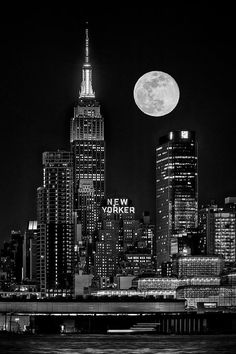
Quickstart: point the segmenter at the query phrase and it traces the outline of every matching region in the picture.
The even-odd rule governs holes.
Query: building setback
[[[164,262],[170,262],[173,255],[182,252],[183,244],[182,240],[186,235],[197,227],[198,217],[198,183],[197,160],[197,145],[194,132],[190,131],[171,131],[168,135],[161,137],[159,141],[159,145],[156,150],[156,234],[157,242],[156,246],[157,262],[160,266]]]
[[[100,104],[95,98],[95,93],[92,86],[92,67],[89,60],[89,44],[88,31],[86,28],[85,55],[85,61],[82,68],[82,80],[78,103],[74,109],[74,115],[71,121],[71,130],[70,137],[71,149],[73,160],[74,205],[77,217],[76,225],[76,239],[79,244],[83,244],[82,248],[87,251],[86,262],[84,268],[84,272],[89,273],[92,271],[90,248],[94,231],[96,230],[100,211],[101,203],[105,194],[105,153],[104,130],[104,120],[100,112]],[[82,268],[82,264],[78,267]]]

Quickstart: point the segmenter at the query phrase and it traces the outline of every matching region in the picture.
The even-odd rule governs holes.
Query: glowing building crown
[[[95,92],[93,91],[92,84],[92,67],[90,63],[89,62],[89,45],[88,28],[86,28],[85,32],[86,36],[85,41],[85,61],[82,67],[82,79],[81,88],[79,96],[79,98],[95,98]]]

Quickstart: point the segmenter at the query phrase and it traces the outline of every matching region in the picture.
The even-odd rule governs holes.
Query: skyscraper
[[[225,266],[231,266],[235,263],[236,259],[236,212],[234,208],[229,208],[227,204],[224,208],[221,208],[216,205],[211,205],[211,206],[201,209],[199,213],[200,227],[202,237],[206,246],[206,253],[209,255],[216,255],[223,256],[225,261]]]
[[[57,150],[56,152],[47,152],[43,153],[43,187],[38,188],[38,196],[37,219],[38,234],[37,245],[38,250],[37,255],[37,278],[40,284],[40,289],[43,294],[47,296],[61,295],[63,296],[72,294],[73,286],[73,258],[74,236],[73,201],[73,185],[72,160],[70,152]]]
[[[89,44],[88,29],[86,29],[85,52],[85,60],[82,69],[82,79],[81,88],[77,105],[74,109],[74,115],[71,121],[71,131],[70,136],[71,148],[73,160],[74,206],[77,216],[77,223],[82,227],[77,227],[77,231],[81,229],[83,235],[77,235],[78,239],[82,239],[85,245],[91,243],[92,234],[96,228],[100,210],[101,203],[105,194],[105,153],[104,130],[104,121],[100,111],[100,103],[96,100],[92,85],[92,67],[89,60]],[[87,265],[87,271],[91,268]]]
[[[23,250],[23,280],[27,280],[34,281],[36,280],[36,273],[37,245],[37,221],[33,220],[35,221],[28,221],[27,226],[27,227],[24,233]]]
[[[183,242],[179,242],[182,237],[186,236],[189,231],[197,227],[198,205],[198,183],[197,160],[197,145],[194,132],[190,131],[171,131],[168,135],[161,137],[159,141],[159,145],[156,150],[156,213],[157,263],[167,262],[171,260],[172,255],[176,254],[182,251]]]

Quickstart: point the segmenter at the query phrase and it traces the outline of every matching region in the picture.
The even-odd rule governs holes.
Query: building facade
[[[74,228],[73,205],[73,179],[72,158],[70,152],[57,150],[57,152],[47,152],[43,153],[43,187],[38,188],[38,196],[37,219],[38,228],[37,247],[37,278],[40,284],[40,290],[43,295],[50,296],[63,295],[61,296],[71,295],[73,290],[73,268],[74,246]]]
[[[156,150],[156,236],[157,240],[156,247],[157,262],[159,265],[163,262],[169,262],[174,254],[181,253],[184,246],[183,237],[186,237],[189,232],[197,227],[198,219],[198,179],[197,156],[197,144],[194,131],[171,131],[168,135],[161,137],[159,141],[159,145]]]
[[[100,211],[102,201],[105,195],[105,152],[104,129],[104,120],[100,111],[100,103],[96,100],[92,85],[92,67],[89,60],[89,44],[88,31],[86,28],[85,55],[85,60],[82,69],[82,80],[78,103],[74,109],[74,115],[71,121],[71,128],[70,137],[71,149],[73,160],[74,207],[77,216],[76,225],[77,239],[81,240],[83,244],[82,248],[86,250],[87,254],[86,264],[83,271],[89,274],[92,270],[90,265],[91,259],[89,248],[93,234],[97,227]]]
[[[37,266],[36,262],[37,256],[37,222],[38,221],[34,220],[27,223],[27,227],[24,234],[23,247],[23,280],[28,280],[32,282],[35,282],[37,278]]]
[[[144,213],[142,220],[137,220],[135,216],[135,208],[129,198],[108,198],[103,201],[102,210],[101,230],[99,230],[95,253],[95,271],[98,276],[105,278],[105,277],[126,276],[134,276],[142,274],[153,274],[155,269],[153,253],[154,233],[154,225],[151,224],[149,213]]]
[[[218,277],[221,275],[224,265],[224,261],[223,257],[217,256],[206,256],[203,255],[199,256],[180,256],[175,259],[173,263],[174,273],[178,278],[204,277]]]
[[[230,208],[225,205],[225,207],[221,208],[216,205],[212,205],[201,209],[199,213],[199,221],[203,243],[205,244],[206,254],[211,255],[216,255],[223,256],[225,261],[225,266],[231,266],[235,263],[236,259],[236,213],[235,208]]]

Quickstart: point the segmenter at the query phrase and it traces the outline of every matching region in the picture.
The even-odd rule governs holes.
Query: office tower
[[[38,202],[37,215],[38,233],[37,246],[38,250],[37,259],[37,277],[40,283],[40,291],[47,296],[51,296],[60,295],[64,296],[72,294],[73,282],[73,258],[74,236],[73,209],[73,174],[71,153],[66,151],[58,151],[56,152],[47,152],[43,153],[43,187],[38,188]]]
[[[88,29],[86,29],[85,52],[85,60],[82,69],[82,82],[78,102],[74,110],[74,115],[71,121],[71,131],[70,136],[71,148],[73,159],[74,200],[74,208],[77,213],[77,232],[81,231],[82,235],[77,235],[76,238],[84,240],[85,248],[89,248],[94,230],[96,229],[100,211],[101,203],[105,194],[105,153],[104,130],[104,121],[100,111],[100,103],[96,100],[92,85],[92,68],[89,58],[89,46]],[[91,257],[89,249],[88,252],[88,258],[86,262],[87,272],[91,270],[90,262]]]
[[[156,245],[154,244],[155,230],[155,225],[151,223],[150,213],[148,212],[143,212],[141,223],[140,227],[141,225],[142,234],[140,242],[143,243],[143,247],[150,251],[150,254],[155,255],[155,251]]]
[[[168,135],[161,137],[159,141],[159,145],[156,150],[156,235],[157,241],[156,246],[157,262],[159,266],[161,263],[171,261],[173,255],[183,252],[183,243],[181,238],[187,235],[187,233],[197,227],[198,215],[198,194],[197,151],[197,145],[194,131],[171,131]]]
[[[221,211],[224,209],[217,207],[219,206],[213,203],[212,204],[206,207],[202,207],[199,211],[199,220],[200,242],[200,253],[205,254],[211,255],[214,254],[214,218],[215,220],[214,213],[217,211]]]
[[[119,218],[113,215],[103,220],[102,228],[99,232],[99,239],[96,243],[96,247],[95,260],[94,264],[95,266],[95,274],[102,278],[109,277],[114,277],[117,273],[118,264],[119,244],[119,238],[120,222]]]
[[[225,266],[231,266],[236,260],[236,255],[235,251],[236,245],[236,213],[235,209],[233,205],[228,204],[226,199],[226,205],[222,208],[215,205],[211,205],[208,207],[201,209],[199,213],[199,220],[200,228],[202,231],[202,237],[205,241],[206,247],[206,253],[210,255],[214,254],[223,256],[225,261]]]
[[[23,279],[26,280],[35,282],[37,277],[36,273],[36,269],[37,245],[37,221],[30,221],[27,223],[27,227],[24,234],[23,249]]]

